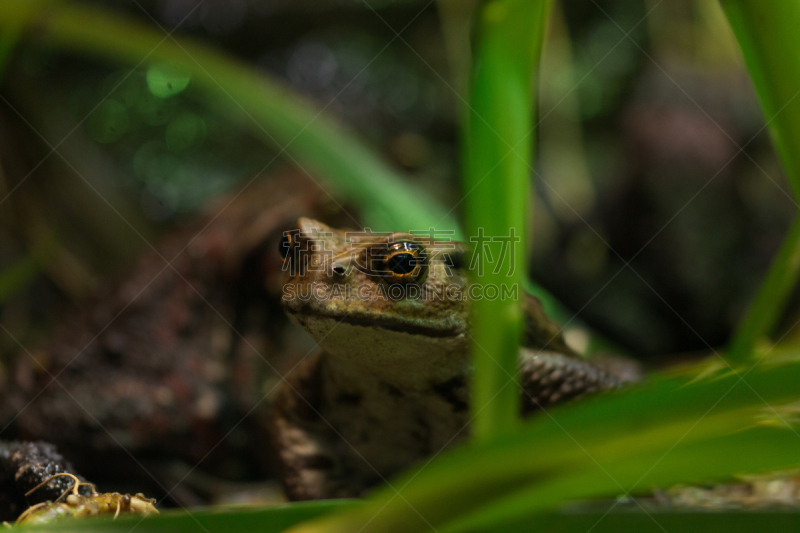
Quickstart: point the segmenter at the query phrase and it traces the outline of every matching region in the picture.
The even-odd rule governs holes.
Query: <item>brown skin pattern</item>
[[[403,470],[468,436],[469,299],[462,297],[467,288],[466,261],[467,247],[463,243],[439,242],[405,233],[381,234],[347,234],[305,217],[299,220],[284,249],[292,267],[287,272],[282,305],[292,320],[305,328],[324,350],[305,361],[284,383],[270,417],[269,428],[280,475],[289,498],[296,500],[357,496]],[[628,374],[608,370],[581,359],[565,343],[556,324],[546,318],[537,299],[529,296],[523,302],[526,314],[525,348],[520,350],[522,412],[527,413],[582,395],[618,386],[640,375],[633,362],[622,365]],[[399,280],[387,261],[396,249],[418,251],[422,268]],[[393,296],[389,287],[406,289]],[[404,273],[413,267],[400,266]]]

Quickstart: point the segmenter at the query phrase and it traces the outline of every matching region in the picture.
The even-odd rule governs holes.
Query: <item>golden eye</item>
[[[406,283],[422,281],[427,272],[426,258],[422,247],[416,244],[407,242],[392,243],[388,248],[381,265],[381,274],[391,283]]]

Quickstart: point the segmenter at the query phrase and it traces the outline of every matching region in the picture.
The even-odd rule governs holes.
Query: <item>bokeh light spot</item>
[[[151,93],[160,98],[168,98],[180,93],[188,86],[190,80],[190,76],[164,64],[157,64],[149,67],[146,74],[147,86]]]

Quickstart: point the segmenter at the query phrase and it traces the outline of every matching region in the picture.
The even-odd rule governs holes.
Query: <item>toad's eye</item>
[[[381,274],[391,283],[402,283],[419,282],[423,280],[427,272],[426,256],[422,247],[416,244],[407,242],[400,242],[389,245],[385,255],[381,263]]]
[[[298,243],[297,234],[298,233],[295,229],[291,231],[285,231],[280,242],[279,247],[279,252],[282,258],[286,259],[290,256],[293,249],[297,247]]]
[[[387,268],[397,275],[406,275],[412,273],[416,267],[417,259],[415,254],[409,252],[401,251],[395,253],[388,258],[386,262]]]

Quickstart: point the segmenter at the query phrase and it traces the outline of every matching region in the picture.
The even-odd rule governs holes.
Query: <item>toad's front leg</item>
[[[609,389],[613,389],[641,379],[642,369],[638,362],[619,356],[601,356],[590,361],[575,356],[549,352],[542,352],[523,348],[520,353],[519,364],[520,383],[522,390],[522,414],[526,415],[570,400]]]
[[[364,480],[346,465],[346,454],[342,453],[341,439],[323,417],[322,412],[319,354],[302,363],[287,377],[280,390],[273,406],[269,419],[270,438],[277,469],[289,500],[307,500],[356,497],[372,484]]]

